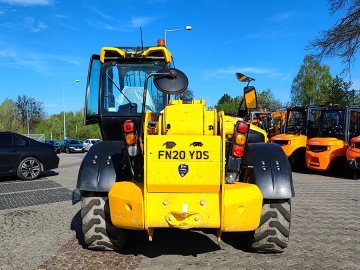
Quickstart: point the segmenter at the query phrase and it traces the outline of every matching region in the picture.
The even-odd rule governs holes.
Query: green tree
[[[29,124],[30,132],[31,133],[33,129],[35,131],[36,127],[45,116],[44,110],[42,104],[38,101],[33,98],[32,98],[25,95],[20,96],[20,94],[17,98],[16,104],[16,108],[18,115],[18,117],[22,125],[25,129],[26,131],[27,124]]]
[[[274,97],[274,95],[271,90],[272,89],[266,89],[268,90],[264,90],[257,93],[257,99],[258,107],[259,109],[263,109],[269,111],[276,110],[282,108],[283,106],[282,102]]]
[[[0,131],[10,131],[14,132],[21,133],[21,124],[18,118],[17,109],[16,111],[16,106],[13,100],[9,99],[5,99],[3,103],[0,106]]]
[[[350,71],[351,65],[353,61],[360,44],[360,0],[328,0],[330,12],[333,16],[337,12],[345,10],[343,18],[339,20],[336,24],[329,29],[320,33],[320,37],[315,38],[310,44],[308,48],[314,49],[318,52],[315,56],[321,60],[322,57],[340,57],[344,65],[345,65],[343,71]]]
[[[359,103],[360,98],[359,95],[356,90],[352,89],[351,91],[351,82],[346,82],[341,78],[337,75],[332,82],[330,86],[330,90],[326,93],[326,95],[325,99],[326,103],[330,103],[338,104],[342,106],[351,106]]]
[[[68,138],[75,138],[83,140],[89,138],[101,138],[101,135],[99,127],[97,124],[85,126],[83,123],[83,110],[75,112],[66,112],[66,129]],[[37,127],[36,132],[37,133],[45,134],[45,137],[48,139],[52,138],[56,140],[60,140],[63,139],[63,113],[51,115],[48,119],[43,120]]]
[[[282,105],[281,101],[275,98],[271,90],[271,89],[261,91],[257,92],[257,100],[259,110],[260,108],[268,110],[273,110],[278,109],[282,107]],[[233,98],[229,95],[228,94],[224,94],[219,100],[216,105],[215,108],[219,111],[223,111],[227,114],[236,114],[238,110],[238,108],[241,102],[242,97],[236,96],[238,97]],[[244,108],[244,103],[243,101],[243,107],[241,108]]]
[[[227,114],[235,115],[237,112],[241,99],[240,97],[231,98],[228,94],[224,94],[220,99],[215,107],[218,111],[223,111]]]
[[[313,56],[306,55],[298,73],[294,79],[292,84],[291,91],[291,104],[311,105],[323,105],[326,96],[330,90],[330,86],[333,79],[330,73],[330,68],[325,65],[321,65],[319,61],[315,60]]]

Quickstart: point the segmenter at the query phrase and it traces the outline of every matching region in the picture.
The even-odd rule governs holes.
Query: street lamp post
[[[167,32],[171,32],[185,30],[192,30],[192,26],[185,26],[184,28],[174,29],[165,30],[164,36],[165,46],[166,44],[166,36]]]
[[[71,83],[77,83],[81,81],[79,80],[73,80],[75,81],[65,82],[63,84],[63,88],[62,86],[63,94],[62,100],[63,106],[63,117],[64,139],[66,139],[66,117],[64,103],[64,93],[65,85]]]

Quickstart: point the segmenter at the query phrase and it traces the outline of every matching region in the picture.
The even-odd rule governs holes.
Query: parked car
[[[48,145],[18,134],[10,132],[0,132],[0,176],[15,175],[24,180],[32,180],[40,177],[43,171],[54,169],[58,167],[59,159],[53,148]]]
[[[89,151],[90,148],[96,143],[102,140],[98,139],[86,139],[83,144],[83,145],[85,149],[85,151]]]
[[[85,149],[83,145],[79,140],[73,139],[63,139],[60,143],[60,150],[61,152],[72,153],[77,152],[77,153],[81,152],[84,153],[85,151]]]
[[[61,153],[60,152],[60,147],[59,143],[53,140],[45,140],[45,143],[51,146],[52,146],[52,147],[57,154]]]

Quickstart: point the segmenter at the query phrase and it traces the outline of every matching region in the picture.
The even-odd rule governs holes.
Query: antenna
[[[142,32],[142,28],[140,27],[141,43],[141,50],[143,50],[144,49],[143,44],[143,39]]]

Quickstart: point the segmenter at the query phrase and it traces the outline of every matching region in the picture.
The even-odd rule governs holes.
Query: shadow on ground
[[[119,253],[125,255],[142,255],[151,258],[153,258],[164,255],[172,255],[193,256],[195,257],[199,254],[216,251],[221,249],[217,242],[212,240],[216,234],[216,231],[211,229],[197,230],[160,229],[156,229],[154,235],[153,242],[148,241],[148,237],[146,231],[132,231],[130,234],[129,239],[124,249],[118,252]],[[237,249],[248,252],[246,238],[246,234],[240,233],[224,233],[222,236],[222,241],[227,244],[232,246]],[[86,250],[86,247],[81,227],[82,224],[80,211],[73,217],[71,224],[71,228],[76,234],[76,238],[79,244]]]

